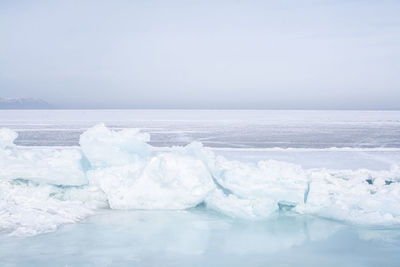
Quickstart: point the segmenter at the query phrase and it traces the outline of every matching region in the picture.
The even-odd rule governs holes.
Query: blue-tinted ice
[[[400,247],[400,167],[400,112],[343,111],[121,111],[0,111],[0,122],[0,132],[0,266],[80,266],[84,265],[109,266],[316,266],[398,266]],[[100,125],[89,128],[103,121],[109,128]],[[173,149],[173,145],[189,145]],[[139,127],[143,130],[125,130]]]
[[[280,215],[261,222],[253,222],[237,220],[200,210],[195,211],[108,211],[77,224],[66,225],[56,232],[25,238],[1,237],[0,252],[3,266],[300,266],[364,266],[379,266],[396,267],[400,259],[400,230],[384,229],[372,229],[346,226],[332,221],[304,216]]]

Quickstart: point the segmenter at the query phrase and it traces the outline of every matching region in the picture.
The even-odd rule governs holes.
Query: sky
[[[33,97],[43,99],[60,108],[169,108],[244,109],[400,109],[400,1],[372,0],[343,0],[217,1],[173,0],[169,1],[97,0],[42,1],[2,0],[0,4],[0,97]]]

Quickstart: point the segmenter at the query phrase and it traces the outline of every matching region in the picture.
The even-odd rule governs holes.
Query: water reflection
[[[319,219],[314,217],[289,214],[279,214],[267,221],[252,222],[236,220],[200,210],[191,211],[106,211],[90,218],[84,223],[64,226],[57,232],[26,238],[0,236],[0,255],[2,266],[80,266],[85,265],[108,266],[134,265],[139,266],[257,266],[261,265],[284,266],[292,265],[301,266],[319,265],[330,266],[340,265],[345,266],[396,266],[400,253],[400,231],[395,229],[389,230],[360,229],[347,226],[331,221]]]

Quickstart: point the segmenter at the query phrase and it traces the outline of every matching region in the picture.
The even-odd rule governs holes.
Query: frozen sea
[[[215,110],[0,110],[0,237],[0,266],[400,266],[400,111],[337,111]]]

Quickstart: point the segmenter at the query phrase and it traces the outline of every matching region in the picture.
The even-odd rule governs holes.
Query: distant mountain
[[[50,109],[54,107],[42,99],[32,98],[12,98],[0,97],[0,109]]]

